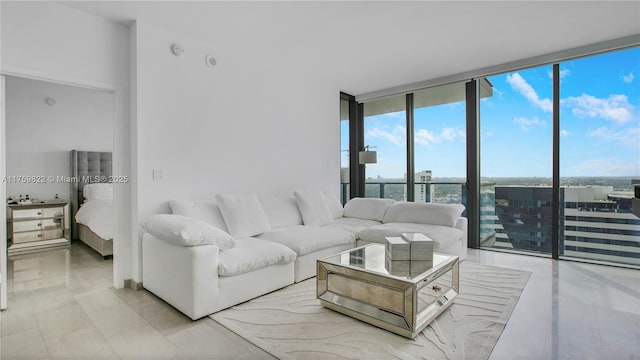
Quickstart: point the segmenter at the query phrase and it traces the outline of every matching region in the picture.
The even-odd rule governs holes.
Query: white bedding
[[[75,218],[77,222],[88,227],[96,234],[102,238],[108,240],[113,239],[114,228],[113,213],[113,205],[112,200],[91,200],[82,204],[80,208],[77,212]]]

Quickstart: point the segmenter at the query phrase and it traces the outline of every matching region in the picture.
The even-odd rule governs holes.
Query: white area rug
[[[530,276],[529,272],[483,265],[466,261],[460,264],[460,293],[452,305],[413,340],[399,336],[322,307],[316,297],[316,278],[304,281],[212,315],[210,317],[257,346],[280,359],[487,359],[501,334]]]

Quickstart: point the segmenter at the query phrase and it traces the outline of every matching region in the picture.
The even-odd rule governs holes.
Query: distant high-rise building
[[[340,179],[341,183],[346,184],[350,182],[350,171],[349,167],[341,167],[340,170]]]
[[[545,253],[550,253],[552,245],[552,188],[547,186],[495,186],[495,212],[496,222],[494,226],[496,233],[496,242],[503,248],[511,248],[518,250]],[[564,195],[561,190],[561,202]],[[559,218],[563,218],[562,212]]]
[[[560,188],[560,215],[559,251],[561,256],[594,260],[640,265],[640,219],[633,214],[631,208],[632,194],[615,193],[612,186],[569,186]],[[552,188],[548,186],[496,186],[494,194],[495,213],[490,213],[488,204],[483,203],[481,210],[481,231],[483,246],[543,253],[550,253],[552,249]]]
[[[615,193],[612,186],[570,186],[564,188],[565,196],[564,213],[565,217],[564,226],[564,246],[560,247],[562,255],[579,258],[640,265],[640,219],[632,213],[632,193]]]
[[[415,198],[414,196],[416,202],[431,202],[431,192],[432,170],[424,170],[419,172],[415,173],[414,182],[415,180]]]

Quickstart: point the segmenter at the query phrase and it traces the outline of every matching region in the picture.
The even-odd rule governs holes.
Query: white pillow
[[[259,199],[272,229],[287,227],[298,225],[302,225],[303,223],[302,217],[295,199],[293,196],[281,196],[279,197],[268,197]]]
[[[368,198],[353,198],[346,203],[344,209],[344,217],[348,217],[380,221],[382,220],[389,206],[396,201],[392,199]]]
[[[457,220],[465,209],[464,205],[458,204],[419,203],[413,202],[396,202],[389,207],[384,217],[383,223],[400,222],[439,225],[454,227]]]
[[[230,233],[235,237],[248,237],[258,235],[267,232],[271,230],[270,224],[265,214],[257,197],[254,193],[246,193],[242,194],[217,194],[217,202]]]
[[[344,213],[344,210],[342,205],[338,199],[335,196],[327,194],[323,194],[325,199],[325,203],[326,203],[331,214],[334,219],[342,218]]]
[[[171,210],[173,214],[185,216],[201,220],[209,224],[228,232],[227,227],[221,213],[220,209],[216,203],[212,201],[197,201],[177,200],[173,200],[169,202]]]
[[[184,246],[214,245],[221,249],[229,249],[235,247],[236,243],[234,238],[224,231],[200,220],[184,216],[171,214],[158,214],[151,216],[144,221],[142,225],[146,232],[157,238],[173,244]]]
[[[302,216],[304,224],[315,226],[326,225],[332,223],[334,219],[325,201],[324,195],[320,192],[309,192],[295,191],[294,195]]]
[[[83,190],[83,195],[86,200],[113,200],[113,187],[111,183],[93,183],[84,185]]]

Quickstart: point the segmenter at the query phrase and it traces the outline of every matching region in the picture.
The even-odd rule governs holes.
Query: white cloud
[[[632,72],[627,75],[624,75],[622,78],[622,80],[626,83],[630,83],[634,80],[634,76],[633,72]]]
[[[519,124],[522,130],[526,131],[535,126],[546,126],[546,122],[536,117],[529,119],[522,117],[518,117],[514,118],[514,123]]]
[[[432,143],[436,143],[439,142],[435,134],[432,132],[428,130],[424,129],[420,129],[416,132],[415,137],[415,143],[422,145],[428,145]]]
[[[624,129],[618,130],[613,130],[606,127],[601,127],[597,129],[590,132],[589,136],[599,139],[606,142],[614,142],[623,144],[632,148],[633,149],[638,150],[640,146],[640,127],[632,127]]]
[[[561,137],[565,137],[570,135],[570,132],[564,129],[560,130],[560,135]]]
[[[527,99],[530,103],[546,112],[551,112],[553,107],[552,101],[549,99],[541,99],[531,85],[518,73],[507,75],[506,81],[510,84],[512,88],[518,92]]]
[[[561,80],[570,74],[570,70],[568,69],[560,69],[560,74],[559,72],[560,78]],[[553,79],[553,71],[549,71],[548,74],[549,78],[552,79]]]
[[[607,176],[634,176],[640,172],[640,161],[631,161],[629,162],[613,158],[605,158],[603,159],[594,159],[586,160],[576,165],[570,167],[570,176],[592,176],[596,175]]]
[[[616,94],[611,95],[607,98],[597,98],[591,95],[585,94],[577,97],[569,97],[561,101],[562,104],[572,108],[572,112],[575,116],[583,118],[587,117],[592,118],[600,118],[606,120],[610,120],[622,124],[632,119],[635,111],[634,105],[630,104],[626,95]]]
[[[407,143],[405,142],[406,134],[406,130],[403,126],[398,126],[390,132],[376,127],[371,129],[367,131],[366,136],[372,138],[383,139],[397,146],[403,146]]]
[[[455,140],[459,138],[465,138],[466,134],[461,129],[450,128],[444,127],[439,134],[433,132],[426,129],[420,129],[416,131],[415,136],[415,143],[422,145],[427,146],[431,144],[438,144],[444,141],[450,142]]]
[[[458,129],[450,128],[443,128],[440,135],[444,140],[451,141],[455,140],[457,138],[464,138],[466,134],[462,131]]]

